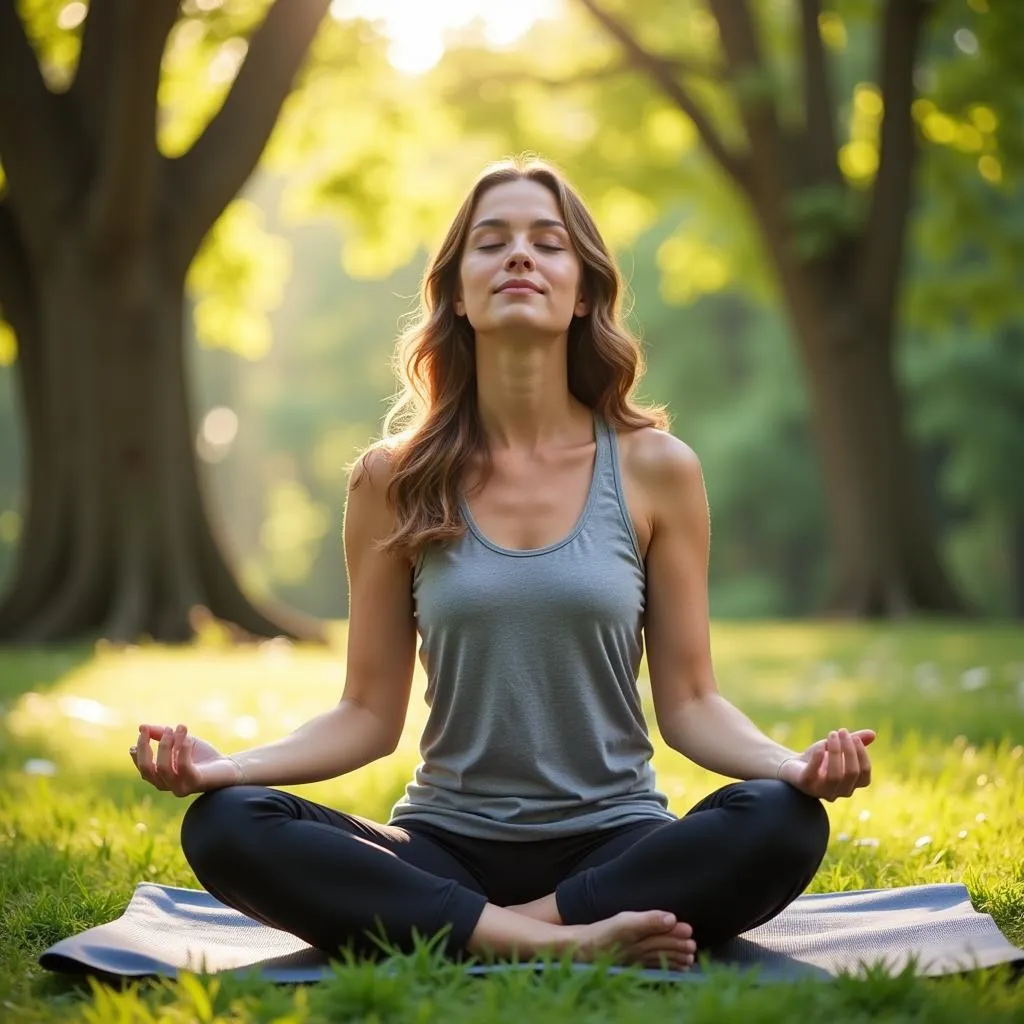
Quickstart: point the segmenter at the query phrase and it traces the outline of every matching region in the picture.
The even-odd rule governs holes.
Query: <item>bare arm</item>
[[[710,540],[708,505],[699,460],[689,448],[666,433],[652,432],[642,457],[636,460],[653,515],[652,535],[647,555],[648,594],[645,633],[655,710],[660,732],[671,747],[708,770],[736,779],[781,778],[810,795],[829,799],[851,795],[855,789],[870,783],[871,769],[865,747],[876,738],[872,730],[836,730],[799,755],[771,740],[744,714],[719,693],[711,661],[707,578]]]
[[[349,773],[393,751],[401,734],[408,706],[415,653],[415,631],[411,591],[411,566],[407,559],[379,552],[376,543],[390,532],[394,517],[384,498],[390,474],[386,456],[376,450],[363,457],[353,474],[346,511],[344,533],[350,592],[350,607],[346,683],[339,703],[281,739],[226,757],[192,737],[182,724],[174,730],[158,726],[141,727],[136,761],[144,779],[180,795],[240,783],[277,786],[318,781]],[[150,751],[149,739],[159,740],[155,762]]]
[[[668,745],[708,770],[734,778],[774,777],[782,760],[796,755],[768,738],[747,717],[719,693],[711,660],[707,584],[710,530],[706,495],[699,460],[689,448],[668,434],[652,434],[640,464],[652,510],[653,526],[647,557],[648,588],[645,633],[654,704],[659,729]]]

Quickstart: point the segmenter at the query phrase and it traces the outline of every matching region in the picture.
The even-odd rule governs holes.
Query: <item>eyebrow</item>
[[[510,221],[499,218],[486,218],[477,222],[471,229],[471,232],[484,227],[493,227],[506,228],[510,226]],[[530,228],[559,228],[567,230],[562,222],[558,220],[547,218],[540,218],[531,222]]]

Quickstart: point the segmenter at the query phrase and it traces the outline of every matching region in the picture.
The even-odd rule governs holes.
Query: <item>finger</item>
[[[144,724],[139,725],[140,733],[144,730],[148,733],[149,737],[158,742],[162,737],[163,733],[167,727],[159,724]]]
[[[870,758],[863,743],[857,737],[855,740],[855,749],[857,758],[858,772],[858,779],[857,783],[858,787],[865,787],[871,784],[871,765]]]
[[[849,796],[856,787],[859,774],[859,764],[854,737],[847,729],[841,729],[840,734],[840,740],[843,752],[844,765],[843,776],[843,792]]]
[[[178,756],[177,771],[179,777],[184,776],[191,776],[193,769],[193,753],[196,741],[195,737],[187,733],[187,728],[183,726],[185,733],[182,740]]]
[[[842,784],[843,774],[843,760],[841,743],[838,732],[834,731],[829,734],[827,750],[828,756],[828,762],[825,789],[826,798],[831,800],[835,799]]]
[[[802,770],[796,780],[802,790],[812,796],[820,796],[823,786],[823,773],[827,758],[827,740],[822,740],[811,746],[805,754],[803,759],[797,760]]]
[[[877,737],[877,733],[873,730],[869,729],[853,730],[853,736],[860,739],[865,746],[870,745]]]
[[[808,762],[807,775],[808,779],[816,780],[822,772],[827,756],[827,739],[815,745],[813,752]]]
[[[141,775],[149,781],[155,777],[155,767],[153,763],[152,750],[150,744],[150,734],[147,726],[142,725],[137,742],[136,763]]]
[[[173,777],[171,766],[171,755],[173,744],[174,734],[170,727],[165,727],[157,746],[156,761],[156,769],[159,778],[169,785]]]
[[[185,725],[179,723],[175,729],[173,734],[171,756],[171,766],[172,772],[176,775],[180,773],[180,763],[182,748],[187,735],[187,731]]]

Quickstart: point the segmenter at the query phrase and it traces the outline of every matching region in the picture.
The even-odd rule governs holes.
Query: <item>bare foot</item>
[[[696,948],[690,925],[678,921],[674,915],[658,911],[633,912],[627,911],[588,925],[568,926],[573,933],[577,959],[591,960],[611,951],[617,962],[657,968],[662,966],[681,971],[688,970],[694,963]]]
[[[536,920],[556,925],[563,924],[558,910],[554,892],[541,898],[528,903],[516,905],[509,905],[505,909]]]

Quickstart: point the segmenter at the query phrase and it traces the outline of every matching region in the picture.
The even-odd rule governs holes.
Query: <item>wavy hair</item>
[[[483,193],[500,184],[525,179],[539,183],[553,194],[581,266],[581,291],[588,301],[589,313],[572,319],[568,329],[568,387],[574,398],[602,415],[613,428],[666,427],[667,419],[664,409],[638,405],[633,396],[644,367],[639,343],[622,322],[621,306],[623,287],[620,274],[586,205],[554,166],[540,159],[520,158],[501,161],[484,169],[459,209],[422,281],[419,316],[399,335],[394,366],[402,387],[384,422],[384,439],[377,444],[387,449],[392,470],[387,496],[396,518],[394,530],[382,543],[381,549],[414,557],[428,544],[446,542],[461,536],[466,528],[459,509],[467,470],[474,459],[483,459],[485,470],[491,458],[478,412],[474,331],[466,318],[456,315],[453,302],[458,291],[461,259],[475,208]]]

